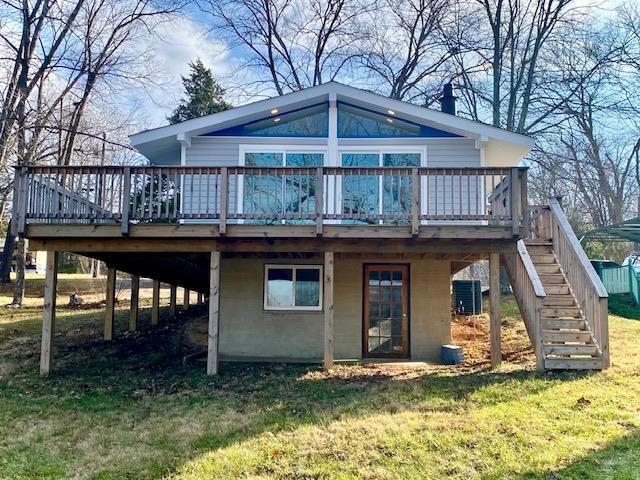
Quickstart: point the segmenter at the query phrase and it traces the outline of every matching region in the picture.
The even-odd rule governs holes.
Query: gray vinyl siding
[[[427,166],[435,168],[440,167],[452,168],[471,167],[477,167],[481,166],[481,161],[480,150],[475,147],[475,141],[472,139],[453,139],[451,140],[433,141],[427,144]]]
[[[399,138],[397,139],[339,139],[339,148],[361,146],[365,149],[373,149],[396,146],[426,148],[427,156],[427,166],[433,168],[448,168],[481,167],[480,151],[476,148],[474,139],[461,139]],[[190,147],[185,148],[185,166],[234,166],[239,164],[239,155],[240,145],[256,144],[278,146],[315,145],[322,149],[326,148],[327,140],[310,138],[206,137],[194,137]],[[430,215],[472,215],[484,213],[484,189],[479,179],[447,175],[442,175],[437,178],[431,177],[422,184],[427,189],[428,207],[426,212]],[[218,183],[215,177],[208,179],[186,176],[185,180],[183,200],[183,211],[194,213],[217,210],[219,203]],[[237,183],[233,178],[229,185],[229,213],[234,214],[237,210],[236,200],[238,196]],[[453,184],[453,194],[450,193]]]

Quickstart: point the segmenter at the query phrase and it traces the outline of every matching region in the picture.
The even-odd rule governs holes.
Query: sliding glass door
[[[243,180],[242,211],[247,217],[246,223],[308,223],[312,221],[296,219],[295,216],[308,216],[315,212],[316,175],[312,170],[297,170],[281,171],[276,175],[269,167],[318,167],[324,164],[324,153],[316,152],[283,151],[266,151],[244,152],[244,165],[250,167],[257,167],[249,173],[244,173]]]

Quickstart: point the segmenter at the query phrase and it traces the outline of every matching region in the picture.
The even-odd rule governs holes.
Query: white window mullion
[[[379,215],[383,215],[383,193],[384,195],[383,187],[383,183],[384,179],[382,174],[379,177],[379,190],[378,194],[379,198],[379,203],[378,207]],[[379,167],[383,167],[383,153],[379,151]],[[380,219],[378,223],[381,225],[384,223],[382,219]]]

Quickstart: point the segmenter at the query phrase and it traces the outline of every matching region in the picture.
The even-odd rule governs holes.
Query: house
[[[607,295],[555,199],[540,207],[527,204],[527,169],[518,165],[535,144],[532,138],[456,116],[452,88],[445,89],[440,112],[332,82],[131,136],[132,145],[150,161],[148,166],[21,167],[17,172],[16,232],[29,238],[34,249],[49,251],[46,283],[41,370],[45,375],[51,367],[55,302],[56,256],[59,251],[75,252],[105,261],[109,267],[109,286],[112,297],[116,270],[147,277],[207,294],[209,307],[208,373],[216,374],[219,360],[250,360],[323,361],[327,368],[340,359],[390,358],[439,362],[441,346],[451,341],[450,276],[476,260],[490,259],[492,365],[500,362],[499,268],[502,263],[508,271],[540,368],[606,368],[608,361]],[[109,302],[105,318],[105,339],[113,339],[113,302]],[[134,286],[130,328],[136,328],[137,294]]]

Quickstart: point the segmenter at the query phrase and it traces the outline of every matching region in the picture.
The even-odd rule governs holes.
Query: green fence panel
[[[621,266],[619,267],[609,267],[601,268],[599,273],[604,286],[609,294],[621,294],[630,293],[631,288],[631,284],[628,266]]]
[[[634,301],[637,306],[640,307],[640,283],[638,274],[633,266],[629,265],[629,277],[630,291],[630,295]]]

